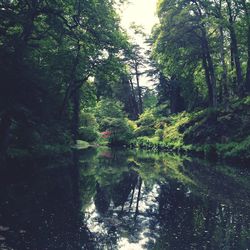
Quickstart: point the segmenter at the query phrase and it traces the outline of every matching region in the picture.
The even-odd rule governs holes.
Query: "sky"
[[[144,33],[146,33],[148,36],[151,32],[152,27],[158,22],[158,20],[156,16],[156,10],[157,0],[130,0],[130,3],[125,5],[121,14],[121,24],[123,28],[125,28],[130,36],[133,36],[133,32],[130,32],[129,29],[131,23],[135,23],[136,25],[140,25],[143,27]],[[145,76],[141,76],[141,78],[140,82],[141,86],[146,86],[152,88],[152,83],[149,78]],[[146,47],[143,43],[143,39],[139,36],[135,37],[132,37],[133,42],[134,41],[143,47]]]
[[[156,10],[156,6],[157,0],[130,0],[130,3],[125,6],[122,14],[122,18],[121,22],[123,27],[128,30],[131,23],[134,22],[138,25],[142,25],[144,27],[144,31],[148,34],[150,34],[150,32],[153,26],[157,21],[157,18],[155,14]]]

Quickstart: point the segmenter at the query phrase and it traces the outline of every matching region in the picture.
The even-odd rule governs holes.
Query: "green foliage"
[[[180,132],[180,127],[187,123],[190,119],[190,115],[188,113],[184,112],[177,115],[169,117],[169,124],[166,124],[163,130],[163,139],[164,143],[171,147],[175,149],[181,148],[184,146],[183,137],[183,133]]]
[[[154,113],[152,109],[148,109],[144,111],[140,116],[137,122],[138,125],[141,126],[153,126],[155,121],[155,117]]]
[[[90,147],[90,144],[88,142],[81,140],[77,140],[76,145],[73,146],[73,148],[79,150],[86,149]]]
[[[87,111],[83,110],[80,115],[80,126],[87,127],[98,128],[98,124],[95,117],[93,113],[90,113],[90,111]]]
[[[103,120],[104,117],[121,119],[125,117],[125,114],[122,109],[123,108],[121,103],[120,102],[113,99],[103,99],[97,103],[96,109],[95,113],[97,121],[100,126],[101,129],[104,130],[106,129],[104,124],[102,123],[106,124],[105,123]]]
[[[129,126],[132,131],[135,131],[138,127],[136,122],[128,119],[127,121]]]
[[[108,130],[112,133],[109,139],[110,144],[115,145],[119,144],[120,145],[126,145],[132,138],[132,132],[130,127],[126,119],[112,119],[112,120],[107,127],[108,127]]]
[[[153,90],[151,90],[147,88],[146,89],[143,94],[143,110],[149,109],[153,109],[152,108],[156,107],[157,103],[157,93]]]
[[[131,122],[127,119],[125,114],[122,109],[122,104],[119,102],[114,100],[108,99],[104,99],[99,102],[98,103],[96,109],[96,116],[100,129],[102,132],[107,131],[111,132],[111,134],[108,138],[109,144],[113,145],[117,145],[117,144],[121,145],[128,144],[128,143],[132,137],[132,131]]]
[[[156,117],[155,113],[153,109],[147,109],[140,115],[138,120],[136,122],[138,126],[135,130],[134,133],[135,137],[148,136],[153,136],[155,133],[155,127]]]
[[[161,140],[163,140],[164,132],[164,130],[162,129],[158,129],[155,131],[155,135]]]
[[[99,134],[97,130],[95,128],[91,127],[80,127],[79,130],[79,139],[82,140],[89,142],[92,142],[97,141],[98,137],[99,139]]]
[[[222,159],[226,159],[235,160],[239,159],[243,161],[249,161],[250,159],[250,136],[249,136],[244,139],[240,141],[232,141],[226,144],[216,144],[217,151],[219,155]]]
[[[154,137],[140,136],[142,137],[137,137],[132,143],[137,147],[146,149],[157,150],[161,144],[159,140],[159,137]]]
[[[215,109],[211,108],[204,110],[191,113],[183,112],[176,115],[172,115],[164,118],[160,118],[156,119],[153,127],[142,126],[135,130],[135,136],[139,136],[132,143],[137,147],[161,150],[167,150],[179,152],[192,152],[213,160],[218,159],[249,161],[249,145],[250,117],[249,96],[241,100],[236,100],[229,105],[226,112],[222,106],[220,109]],[[152,125],[152,119],[145,119],[145,122],[149,120],[148,124]],[[147,112],[146,118],[148,114],[152,114],[152,112]]]
[[[97,141],[99,139],[98,124],[95,117],[92,113],[86,112],[84,110],[81,112],[80,119],[80,123],[79,121],[80,126],[79,131],[79,139],[84,141],[91,142]]]
[[[175,0],[159,0],[157,4],[157,12],[159,19],[159,24],[155,25],[151,36],[152,42],[152,56],[160,75],[157,85],[159,99],[159,103],[171,103],[170,107],[179,105],[182,97],[184,101],[185,110],[193,110],[199,107],[215,106],[219,103],[225,103],[236,95],[242,98],[246,93],[250,91],[250,26],[249,17],[250,5],[245,1],[213,1],[199,0],[195,1]],[[178,92],[176,88],[177,84],[173,84],[173,80],[178,80]]]
[[[134,132],[135,137],[146,136],[150,136],[154,135],[155,131],[155,129],[154,128],[141,126],[142,127],[138,127]]]
[[[102,68],[108,69],[105,65],[109,65],[109,73],[116,68],[124,69],[124,64],[120,57],[128,47],[127,35],[120,29],[119,20],[112,1],[97,1],[93,0],[78,4],[74,1],[47,1],[9,1],[1,3],[0,20],[0,73],[1,77],[0,94],[0,154],[7,152],[19,152],[18,148],[32,154],[34,148],[44,148],[45,152],[49,147],[53,151],[52,144],[64,144],[70,147],[78,132],[80,126],[82,137],[92,141],[96,135],[97,128],[94,124],[92,132],[90,128],[91,124],[86,124],[86,120],[90,119],[89,123],[93,121],[91,117],[87,117],[82,124],[78,124],[79,111],[83,108],[96,106],[98,88],[90,79],[97,77]]]

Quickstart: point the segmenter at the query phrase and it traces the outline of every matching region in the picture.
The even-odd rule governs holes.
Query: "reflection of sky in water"
[[[149,241],[154,242],[154,239],[150,239],[151,232],[151,228],[152,220],[155,220],[154,216],[157,212],[158,208],[158,204],[156,200],[159,192],[159,185],[155,184],[150,191],[142,183],[141,190],[141,194],[139,202],[139,208],[136,213],[137,197],[139,189],[135,191],[132,205],[130,206],[132,195],[132,191],[130,194],[127,201],[124,205],[123,211],[121,213],[121,206],[115,208],[112,200],[110,205],[109,210],[106,215],[103,216],[98,213],[93,198],[90,206],[86,209],[85,214],[85,220],[90,231],[91,232],[97,235],[101,238],[110,237],[111,232],[109,231],[115,230],[116,237],[119,238],[117,244],[117,249],[126,250],[136,250],[145,249],[145,245],[149,243]],[[138,233],[138,236],[134,237],[133,234],[129,235],[129,230],[132,226],[134,232]],[[128,228],[123,226],[127,224]]]

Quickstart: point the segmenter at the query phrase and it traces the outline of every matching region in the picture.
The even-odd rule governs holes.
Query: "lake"
[[[211,249],[234,250],[249,249],[250,245],[250,178],[249,171],[245,168],[224,165],[193,158],[165,153],[157,153],[135,150],[102,148],[104,149],[90,149],[80,152],[75,152],[73,157],[65,157],[36,162],[17,163],[12,167],[2,168],[0,180],[0,250],[17,250],[28,249],[32,250],[61,249],[99,249],[138,250],[145,249],[160,250]]]

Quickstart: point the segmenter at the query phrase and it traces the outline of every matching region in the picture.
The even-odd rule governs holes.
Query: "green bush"
[[[80,127],[79,132],[79,139],[85,141],[89,142],[93,142],[97,140],[99,138],[99,134],[94,127]]]
[[[235,159],[250,160],[250,136],[247,137],[247,138],[241,141],[233,141],[226,144],[217,144],[217,151],[221,158],[228,159]]]
[[[135,146],[141,148],[145,148],[157,150],[159,148],[160,144],[159,138],[158,137],[154,137],[150,138],[145,136],[140,137],[136,138],[133,142]]]
[[[155,135],[158,137],[159,137],[160,140],[163,140],[163,136],[164,132],[163,129],[158,129],[155,131]]]
[[[163,140],[165,144],[173,148],[178,149],[176,148],[181,148],[184,146],[183,137],[183,133],[180,132],[180,127],[187,123],[190,119],[190,117],[188,113],[184,112],[177,115],[170,117],[170,124],[165,126],[163,134]]]
[[[98,128],[98,124],[94,115],[94,114],[87,112],[82,111],[80,115],[80,126],[83,127],[91,127]]]
[[[108,131],[112,134],[105,139],[107,139],[109,144],[114,145],[125,145],[129,143],[133,136],[133,129],[136,125],[131,123],[133,121],[129,121],[126,116],[123,110],[122,111],[122,106],[120,102],[108,99],[103,99],[97,104],[96,113],[97,120],[99,124],[100,129],[102,132],[107,131]]]
[[[156,118],[153,112],[153,110],[149,109],[148,109],[141,114],[138,121],[137,122],[138,125],[141,126],[154,126],[154,124],[156,120]]]
[[[111,137],[110,135],[109,141],[111,145],[117,145],[117,144],[121,145],[125,145],[129,143],[133,136],[132,130],[129,125],[126,119],[115,119],[115,118],[111,120],[108,130],[111,132]]]
[[[155,134],[155,130],[153,128],[149,127],[141,127],[137,128],[134,132],[135,137],[147,136],[151,136]]]
[[[121,102],[110,99],[102,99],[102,100],[98,102],[95,112],[95,114],[98,124],[100,124],[104,118],[121,118],[121,119],[126,117],[124,111],[123,112],[123,107]],[[100,129],[103,130],[103,128]]]

